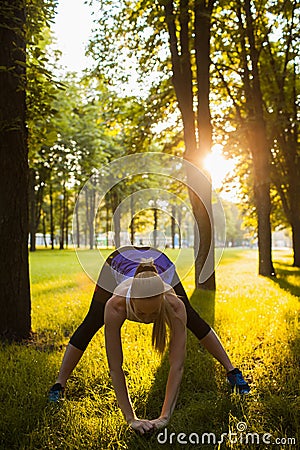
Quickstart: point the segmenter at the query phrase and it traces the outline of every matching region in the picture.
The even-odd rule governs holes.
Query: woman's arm
[[[169,352],[169,356],[170,368],[166,387],[164,403],[159,418],[151,421],[151,422],[156,428],[160,428],[166,425],[169,421],[175,407],[178,395],[183,373],[186,348],[186,312],[184,304],[180,301],[176,303],[174,317],[172,321],[172,329]]]
[[[151,430],[153,426],[150,421],[144,420],[139,420],[135,414],[127,388],[125,377],[122,367],[123,361],[123,356],[121,338],[121,328],[126,317],[125,316],[124,310],[116,305],[116,301],[117,297],[113,296],[107,303],[105,309],[104,321],[105,325],[105,338],[107,358],[113,385],[116,395],[118,403],[127,422],[134,429],[138,431],[142,434],[147,431]]]

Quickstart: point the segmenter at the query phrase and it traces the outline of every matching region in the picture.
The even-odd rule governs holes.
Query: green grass
[[[233,362],[241,368],[252,387],[251,395],[243,397],[230,393],[226,384],[225,371],[198,343],[195,337],[189,332],[187,357],[180,395],[168,430],[169,442],[171,433],[183,433],[195,440],[195,432],[200,438],[200,445],[175,443],[174,436],[171,444],[159,444],[155,435],[149,440],[138,436],[128,428],[116,403],[107,367],[102,329],[94,338],[68,383],[67,399],[60,408],[48,404],[46,398],[48,389],[55,379],[69,337],[87,312],[94,285],[83,271],[73,251],[54,251],[38,250],[31,258],[32,315],[34,340],[25,344],[2,345],[0,355],[0,450],[77,449],[125,449],[230,448],[277,449],[298,448],[292,444],[262,444],[263,433],[271,433],[271,440],[295,438],[299,446],[300,401],[299,396],[299,358],[300,352],[299,321],[300,270],[291,266],[291,254],[278,250],[274,256],[278,277],[274,280],[257,276],[257,256],[255,251],[227,249],[217,270],[217,291],[215,296],[207,293],[193,293],[193,271],[189,271],[192,257],[192,250],[184,250],[177,261],[186,288],[196,309],[214,326]],[[168,369],[166,358],[161,359],[150,347],[151,326],[127,322],[123,328],[124,368],[133,402],[140,416],[157,417],[160,411]],[[224,444],[201,445],[202,433],[215,433],[217,438],[230,431],[238,434]],[[245,443],[246,433],[239,433],[236,427],[239,422],[245,422],[248,433],[258,433],[260,445]],[[93,267],[93,252],[82,252],[82,259]],[[176,260],[178,252],[169,250],[169,256]]]

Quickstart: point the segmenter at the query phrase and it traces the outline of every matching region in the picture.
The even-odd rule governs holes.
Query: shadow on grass
[[[283,289],[300,298],[300,268],[294,267],[286,263],[280,262],[275,262],[274,264],[276,272],[276,277],[272,277],[271,280],[279,285]]]
[[[279,355],[278,359],[273,357],[265,367],[265,372],[266,376],[260,377],[254,392],[254,401],[250,408],[254,407],[258,414],[263,420],[265,432],[271,433],[273,440],[276,438],[289,440],[291,445],[286,445],[286,449],[299,448],[300,430],[300,407],[299,386],[300,338],[297,334],[298,318],[294,311],[283,315],[283,319],[289,332],[289,336],[287,344],[288,351],[284,350],[285,357],[281,359]],[[254,416],[252,417],[253,425],[257,427]],[[255,363],[259,365],[264,363],[262,360]],[[270,353],[272,356],[272,351],[270,348]],[[280,365],[278,364],[278,360],[280,360]]]
[[[71,334],[72,336],[72,329],[70,332],[70,324],[60,327],[58,336],[58,330],[52,329],[48,329],[38,330],[31,333],[31,337],[27,340],[22,343],[23,345],[31,348],[37,351],[50,353],[60,351],[66,347],[66,341]],[[75,326],[72,327],[75,328]]]
[[[47,391],[44,386],[51,386],[51,376],[54,372],[55,367],[55,363],[50,353],[37,351],[31,347],[20,343],[6,345],[1,345],[1,363],[2,369],[0,379],[0,449],[5,450],[9,449],[14,450],[28,448],[33,448],[24,444],[32,430],[35,430],[38,425],[43,419],[47,405]]]
[[[217,440],[228,427],[229,415],[235,407],[232,403],[224,382],[221,386],[216,376],[216,365],[220,365],[213,358],[201,345],[196,337],[188,330],[187,341],[187,352],[183,377],[177,403],[171,420],[166,429],[160,430],[147,438],[129,432],[126,441],[129,449],[173,449],[182,448],[182,444],[177,439],[179,433],[185,433],[187,439],[193,434],[195,440],[199,436],[201,448],[213,448],[212,435],[208,437],[207,433],[214,433]],[[135,403],[137,414],[142,417],[153,418],[159,417],[164,398],[169,368],[167,353],[163,358],[161,364],[156,373],[154,382],[148,396],[148,401],[145,411],[145,402]],[[211,292],[198,290],[193,293],[190,299],[191,304],[198,313],[204,319],[212,326],[214,322],[215,310],[215,294]],[[189,442],[183,448],[195,448],[195,443]],[[237,408],[236,413],[240,413]]]

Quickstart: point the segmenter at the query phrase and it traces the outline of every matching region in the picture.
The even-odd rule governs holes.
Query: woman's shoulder
[[[164,293],[166,300],[170,303],[177,303],[177,301],[180,301],[177,296],[172,286],[164,282]]]
[[[114,294],[107,302],[105,306],[105,310],[104,321],[107,325],[108,322],[118,322],[123,323],[126,318],[126,307],[125,303],[126,301],[124,297],[122,296],[116,295]]]
[[[174,290],[171,286],[165,283],[165,287],[169,286],[168,287],[165,292],[165,298],[175,315],[177,315],[181,316],[185,315],[185,306],[182,300],[179,299]]]
[[[115,289],[113,293],[115,295],[119,296],[126,297],[128,290],[132,283],[132,278],[127,278],[118,285]]]

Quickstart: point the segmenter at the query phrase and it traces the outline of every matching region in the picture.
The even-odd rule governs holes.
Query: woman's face
[[[156,297],[147,298],[139,299],[132,299],[132,303],[135,315],[144,323],[150,323],[154,322],[156,318],[159,313],[161,304],[161,296]]]

